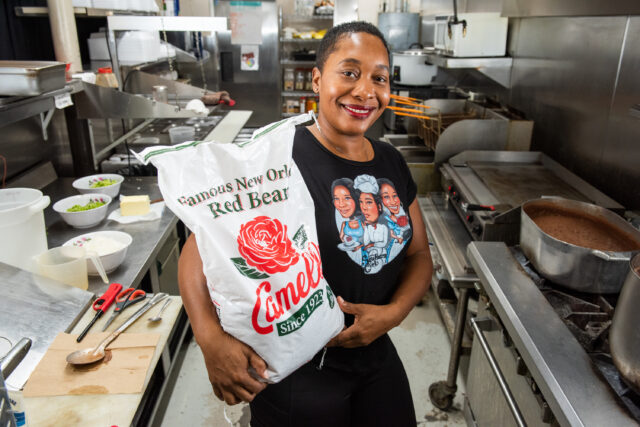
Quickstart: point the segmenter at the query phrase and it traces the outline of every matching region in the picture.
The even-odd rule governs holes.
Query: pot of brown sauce
[[[580,292],[604,294],[619,293],[628,271],[630,258],[640,250],[640,232],[615,213],[596,205],[562,198],[543,198],[526,202],[522,206],[521,213],[520,246],[533,265],[541,275],[557,284]]]

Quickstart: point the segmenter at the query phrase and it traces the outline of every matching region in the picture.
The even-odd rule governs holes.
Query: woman
[[[313,71],[313,89],[319,96],[319,114],[316,122],[298,128],[294,138],[293,157],[313,198],[324,274],[345,314],[346,328],[328,343],[328,349],[278,384],[266,385],[249,374],[250,368],[263,376],[265,363],[252,349],[222,331],[210,300],[193,235],[185,245],[180,259],[179,280],[182,297],[191,322],[195,337],[203,352],[214,394],[228,403],[251,402],[252,426],[343,426],[358,425],[381,426],[416,426],[416,419],[406,373],[387,332],[400,323],[420,300],[428,288],[432,267],[424,225],[416,198],[416,186],[401,155],[390,145],[367,140],[363,134],[380,116],[389,103],[389,50],[380,32],[369,23],[355,22],[336,26],[327,32],[317,51],[317,66]],[[334,204],[330,203],[331,183],[340,178],[354,179],[362,174],[395,182],[399,198],[408,209],[412,234],[401,252],[374,274],[367,274],[338,247],[340,236],[336,229]]]

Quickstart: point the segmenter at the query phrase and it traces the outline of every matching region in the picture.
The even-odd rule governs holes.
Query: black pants
[[[250,403],[252,427],[320,427],[376,426],[393,427],[416,426],[416,418],[407,376],[394,348],[382,367],[359,375],[324,366],[320,371],[313,362],[306,364],[278,384],[269,385]]]

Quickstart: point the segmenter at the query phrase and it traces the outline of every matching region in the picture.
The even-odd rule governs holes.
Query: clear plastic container
[[[193,141],[195,137],[195,128],[188,126],[178,126],[169,129],[169,133],[171,142],[173,144],[181,143],[187,141]]]
[[[293,69],[285,69],[284,74],[284,78],[283,87],[285,91],[293,91],[294,89],[294,84],[295,78]]]
[[[308,91],[312,91],[313,89],[313,85],[312,81],[313,79],[312,74],[312,70],[311,69],[307,69],[305,73],[305,90]]]
[[[295,90],[297,90],[301,91],[305,90],[305,75],[304,70],[300,69],[296,69],[295,74]]]
[[[71,246],[63,246],[50,249],[35,257],[38,273],[42,275],[71,286],[77,287],[84,290],[88,289],[88,275],[86,258],[90,259],[94,264],[97,271],[99,271],[104,275],[104,268],[99,258],[94,254],[86,252],[84,248]]]

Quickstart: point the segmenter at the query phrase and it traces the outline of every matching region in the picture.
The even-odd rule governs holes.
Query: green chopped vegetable
[[[117,183],[117,180],[113,179],[100,179],[90,184],[90,188],[97,188],[109,186]]]
[[[106,204],[104,201],[96,200],[92,200],[84,206],[80,205],[75,205],[70,208],[67,209],[67,212],[78,212],[85,211],[97,208]]]

